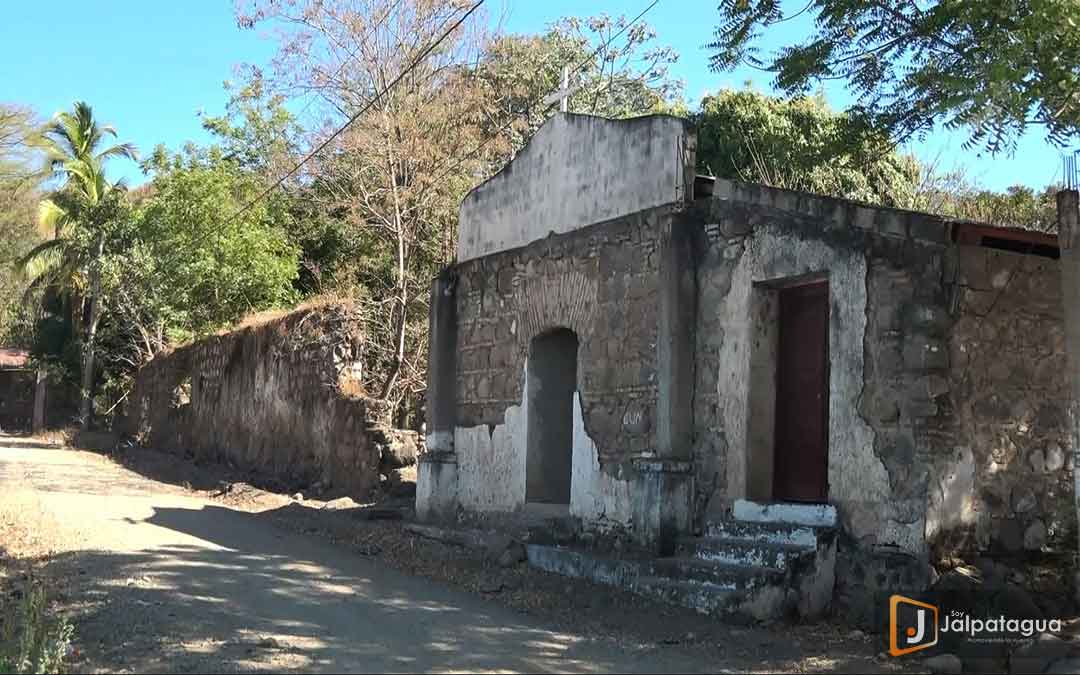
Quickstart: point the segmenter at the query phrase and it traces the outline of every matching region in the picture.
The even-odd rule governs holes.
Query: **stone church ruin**
[[[563,113],[550,120],[512,163],[464,198],[457,259],[432,285],[427,449],[419,465],[416,511],[423,520],[451,519],[459,513],[540,513],[578,523],[585,542],[616,535],[634,539],[637,554],[602,555],[588,545],[528,545],[532,565],[577,574],[704,610],[768,618],[785,614],[816,615],[834,606],[864,613],[876,590],[926,587],[936,560],[979,556],[1023,562],[1029,556],[1058,556],[1070,566],[1076,546],[1074,443],[1068,422],[1073,396],[1061,268],[1069,258],[1054,235],[952,221],[940,217],[695,175],[695,132],[685,121],[664,115],[617,121]]]

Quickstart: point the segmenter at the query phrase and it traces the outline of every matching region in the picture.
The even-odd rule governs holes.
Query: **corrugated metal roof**
[[[27,367],[30,355],[27,350],[8,348],[0,348],[0,369],[19,369]]]

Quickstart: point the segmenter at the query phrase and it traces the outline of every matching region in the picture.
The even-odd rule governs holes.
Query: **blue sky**
[[[133,141],[145,152],[162,142],[175,149],[188,140],[206,141],[197,113],[202,109],[211,114],[220,114],[227,97],[221,84],[232,77],[237,63],[265,63],[273,53],[273,44],[256,32],[237,29],[230,0],[190,0],[183,2],[120,0],[92,3],[55,0],[46,6],[28,2],[7,3],[0,29],[0,101],[28,104],[46,117],[80,99],[90,102],[100,118],[117,126],[123,140]],[[726,87],[741,87],[748,79],[764,91],[769,89],[768,75],[750,70],[716,74],[708,70],[706,45],[717,19],[716,0],[662,0],[644,19],[655,27],[660,42],[673,46],[681,56],[672,73],[686,82],[686,97],[695,105],[703,94]],[[937,161],[942,169],[963,168],[977,181],[996,190],[1017,183],[1040,187],[1060,178],[1060,152],[1046,143],[1040,133],[1028,132],[1014,156],[991,157],[963,149],[964,132],[940,133],[909,148],[926,161]],[[604,12],[636,16],[649,0],[600,0],[583,9],[582,3],[569,0],[489,0],[489,14],[511,32],[535,32],[562,16]],[[805,34],[810,24],[796,20],[785,25],[785,32],[770,34],[766,46]],[[136,184],[144,179],[136,166],[117,164],[112,170]],[[833,106],[841,109],[849,100],[841,86],[826,90]]]

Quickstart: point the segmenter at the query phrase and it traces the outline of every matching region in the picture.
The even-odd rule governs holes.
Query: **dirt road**
[[[307,672],[466,671],[489,672],[665,672],[739,671],[768,665],[736,660],[719,664],[698,652],[626,647],[611,640],[589,639],[553,629],[486,599],[427,580],[397,573],[376,562],[307,536],[281,530],[251,514],[197,498],[180,488],[152,481],[92,454],[66,450],[0,447],[0,520],[22,524],[36,550],[49,553],[49,567],[64,605],[74,613],[83,661],[75,666],[78,670],[225,672],[261,670],[301,670]],[[827,669],[839,664],[817,663]]]

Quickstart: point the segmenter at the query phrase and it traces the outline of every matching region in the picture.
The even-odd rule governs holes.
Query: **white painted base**
[[[735,519],[748,522],[796,524],[814,527],[836,527],[837,514],[835,507],[830,504],[765,503],[739,499],[733,503],[733,515]]]

